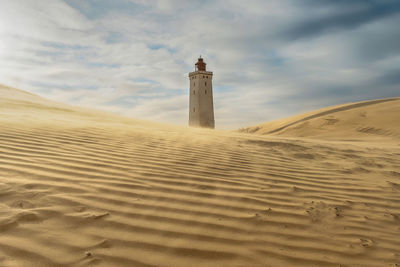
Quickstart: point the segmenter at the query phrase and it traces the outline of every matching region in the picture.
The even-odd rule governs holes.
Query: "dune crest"
[[[323,139],[356,139],[391,138],[400,139],[400,112],[400,98],[390,98],[388,99],[381,99],[341,105],[327,108],[295,116],[280,120],[264,123],[253,127],[243,128],[238,131],[242,132],[260,134],[268,134],[291,137],[307,137]]]
[[[12,89],[0,89],[0,266],[396,266],[400,265],[400,148],[397,139],[383,142],[350,142],[287,138],[279,136],[268,136],[170,126],[124,118],[102,112],[86,110],[55,103],[20,92],[11,97],[4,95],[12,93]],[[370,106],[394,105],[398,99]],[[367,111],[366,118],[373,118]]]

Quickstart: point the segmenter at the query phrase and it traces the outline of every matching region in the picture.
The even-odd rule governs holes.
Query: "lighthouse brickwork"
[[[189,126],[198,127],[215,128],[213,101],[212,81],[213,73],[206,70],[206,64],[201,57],[200,57],[195,65],[195,71],[190,73],[189,74],[190,85],[189,98]]]

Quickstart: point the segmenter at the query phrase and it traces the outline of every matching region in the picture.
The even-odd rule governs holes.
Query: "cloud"
[[[400,23],[400,6],[397,1],[330,0],[255,0],[250,2],[236,1],[129,0],[109,1],[46,0],[33,3],[27,0],[1,1],[0,8],[0,82],[27,90],[58,101],[106,110],[134,117],[187,125],[187,102],[188,72],[193,71],[195,61],[200,54],[205,58],[208,69],[214,71],[214,91],[216,124],[218,128],[230,129],[262,122],[329,105],[374,98],[398,96],[400,82],[396,76],[399,72],[400,38],[398,27]]]
[[[311,37],[321,34],[328,31],[346,30],[350,30],[354,28],[359,27],[364,24],[368,23],[400,13],[400,2],[391,0],[379,1],[331,1],[327,0],[323,1],[313,1],[301,1],[308,4],[309,9],[307,13],[311,15],[306,18],[296,22],[296,24],[287,31],[286,36],[289,40]],[[320,11],[322,6],[322,12]]]

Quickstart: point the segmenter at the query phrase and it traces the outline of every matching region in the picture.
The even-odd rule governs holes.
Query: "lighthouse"
[[[189,73],[190,88],[189,93],[189,126],[195,127],[199,127],[214,128],[215,126],[214,116],[213,101],[212,81],[213,73],[209,71],[206,71],[206,64],[200,56],[200,57],[195,65],[195,71]]]

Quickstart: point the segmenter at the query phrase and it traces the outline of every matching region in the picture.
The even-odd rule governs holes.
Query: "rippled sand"
[[[400,265],[400,142],[394,126],[381,122],[377,128],[389,131],[377,137],[377,132],[356,133],[352,127],[350,141],[328,138],[312,139],[241,133],[184,128],[139,121],[50,102],[16,89],[0,87],[0,266],[396,266]],[[399,113],[395,112],[400,100],[372,103],[369,108],[378,105],[384,106],[393,122],[398,122]],[[335,115],[345,121],[345,116],[338,111]],[[340,127],[340,132],[346,131],[345,125]]]

